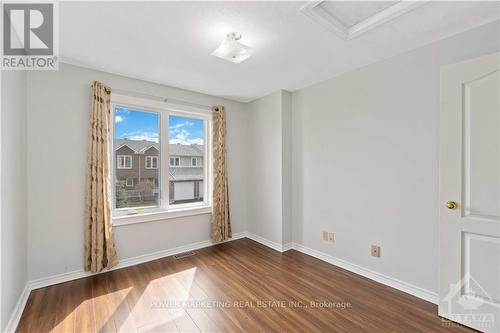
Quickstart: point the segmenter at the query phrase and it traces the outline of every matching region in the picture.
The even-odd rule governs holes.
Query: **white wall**
[[[246,203],[242,189],[246,188],[246,117],[244,104],[210,96],[65,64],[61,64],[58,71],[32,72],[28,73],[27,168],[29,188],[28,197],[28,256],[29,280],[82,269],[83,255],[83,235],[87,130],[90,108],[90,82],[98,79],[113,88],[186,100],[200,104],[223,104],[227,111],[227,136],[231,215],[233,233],[246,231]],[[115,238],[119,260],[210,239],[210,227],[209,214],[190,217],[115,227]]]
[[[248,177],[249,181],[247,190],[248,204],[248,231],[254,234],[276,243],[281,244],[291,241],[291,211],[290,207],[291,201],[291,182],[290,156],[291,94],[281,90],[249,103],[248,118]]]
[[[439,70],[442,65],[494,52],[499,50],[499,23],[495,22],[436,43],[360,69],[293,93],[293,135],[292,152],[294,241],[320,251],[437,293],[438,250],[438,186]],[[370,244],[381,245],[381,258],[370,257]],[[322,241],[323,230],[335,232],[335,243]]]
[[[248,231],[273,242],[282,244],[282,158],[281,151],[282,147],[281,116],[281,90],[249,103],[248,126],[248,177],[251,181],[247,183],[248,213]]]
[[[282,244],[288,244],[292,242],[292,188],[292,95],[290,92],[282,91],[281,107],[282,121],[282,236]]]
[[[1,163],[1,251],[2,255],[1,268],[1,316],[0,331],[3,331],[21,294],[27,282],[27,231],[26,198],[26,73],[15,71],[3,71],[1,75],[1,155],[2,159]]]

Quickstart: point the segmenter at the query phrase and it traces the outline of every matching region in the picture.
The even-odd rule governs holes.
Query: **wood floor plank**
[[[437,309],[435,305],[327,263],[293,250],[281,253],[248,239],[241,239],[196,251],[196,255],[177,260],[169,257],[130,267],[32,291],[16,332],[76,332],[311,332],[474,332],[464,326],[453,325],[437,316]]]
[[[127,301],[128,294],[133,287],[133,285],[128,284],[126,279],[122,279],[121,276],[122,272],[120,270],[111,272],[108,275],[107,284],[107,288],[110,294],[110,299],[114,306],[115,310],[113,314],[113,317],[116,329],[120,332],[132,333],[137,332],[137,329],[129,308]]]
[[[94,317],[94,310],[92,296],[92,279],[91,278],[87,279],[82,279],[74,281],[74,292],[76,297],[75,312],[75,332],[90,332],[88,333],[96,332]]]
[[[94,311],[94,322],[95,328],[97,332],[116,332],[117,330],[114,321],[114,309],[113,303],[106,287],[107,283],[108,274],[100,274],[92,277],[92,299]]]
[[[56,333],[67,333],[75,331],[75,323],[76,319],[74,310],[76,298],[72,292],[74,287],[72,283],[64,283],[59,286],[62,295],[56,308],[55,319],[55,326],[52,331]]]

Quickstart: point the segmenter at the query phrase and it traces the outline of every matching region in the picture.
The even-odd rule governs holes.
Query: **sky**
[[[128,108],[118,107],[115,110],[115,138],[119,139],[140,140],[145,140],[159,142],[159,115],[155,112],[146,112]],[[193,118],[189,118],[169,115],[169,143],[174,144],[178,143],[183,144],[203,144],[204,132],[203,120]]]

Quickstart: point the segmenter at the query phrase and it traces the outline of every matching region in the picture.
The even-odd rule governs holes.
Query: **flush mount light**
[[[233,32],[228,34],[221,44],[211,55],[218,57],[236,64],[240,63],[246,59],[251,56],[250,51],[250,47],[244,45],[237,41],[241,39],[241,33]]]

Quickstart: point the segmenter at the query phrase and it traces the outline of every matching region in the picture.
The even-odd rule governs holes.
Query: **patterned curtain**
[[[109,142],[110,108],[110,88],[105,86],[101,82],[94,81],[92,85],[92,104],[88,137],[88,147],[86,189],[85,222],[84,268],[88,271],[98,272],[105,268],[109,268],[117,265],[117,257],[114,245],[111,222],[110,205]]]
[[[215,241],[222,241],[232,237],[231,230],[229,208],[228,177],[227,169],[226,146],[226,128],[225,111],[223,106],[218,106],[213,108],[212,116],[213,118],[213,135],[212,139],[213,151],[213,197],[212,220],[212,239]]]

